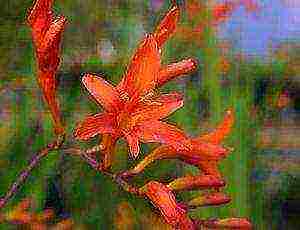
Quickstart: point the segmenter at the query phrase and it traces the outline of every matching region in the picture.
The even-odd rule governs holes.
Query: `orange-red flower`
[[[150,181],[140,189],[141,194],[147,197],[155,207],[159,209],[165,221],[175,229],[186,230],[190,230],[195,229],[194,225],[186,213],[186,211],[177,204],[175,197],[171,190],[167,186],[156,181]]]
[[[63,133],[63,126],[61,121],[58,102],[56,98],[56,82],[55,75],[59,65],[60,60],[59,55],[59,50],[62,33],[67,19],[63,16],[59,16],[55,18],[51,9],[52,8],[53,0],[36,0],[34,5],[31,10],[27,18],[28,23],[32,29],[32,33],[33,43],[35,47],[36,56],[38,64],[38,81],[39,85],[42,90],[44,98],[47,103],[49,107],[54,121],[56,133]]]
[[[160,48],[167,39],[174,31],[176,23],[178,19],[179,11],[178,7],[174,6],[163,19],[154,34],[150,34],[145,37],[139,45],[121,82],[115,87],[103,79],[92,74],[87,74],[81,79],[84,85],[96,101],[104,108],[104,112],[88,117],[76,127],[74,135],[78,139],[86,140],[99,134],[109,134],[115,140],[121,137],[125,138],[129,145],[131,156],[135,158],[139,152],[139,141],[146,142],[158,142],[183,148],[183,143],[186,139],[185,134],[174,126],[160,120],[164,118],[183,105],[182,95],[178,93],[172,93],[153,97],[152,92],[154,88],[161,85],[180,74],[188,73],[196,68],[196,62],[191,59],[184,60],[178,63],[165,66],[161,66],[160,59]]]
[[[228,110],[224,119],[220,125],[212,132],[206,135],[193,138],[187,140],[189,141],[185,143],[185,148],[180,149],[180,148],[175,149],[171,146],[163,145],[157,148],[151,153],[144,158],[136,167],[128,171],[123,173],[123,176],[131,176],[139,173],[144,170],[144,168],[155,160],[171,158],[183,160],[185,162],[194,165],[200,169],[201,169],[203,173],[207,175],[211,175],[219,179],[221,176],[217,166],[218,161],[223,158],[228,154],[229,150],[221,146],[220,144],[226,136],[230,133],[234,120],[233,110]],[[184,184],[188,187],[194,187],[201,186],[202,180],[192,180],[192,181],[188,178],[180,182]]]

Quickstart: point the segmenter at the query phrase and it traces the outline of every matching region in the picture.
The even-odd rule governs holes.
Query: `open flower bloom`
[[[181,208],[179,204],[177,204],[175,197],[170,189],[165,185],[155,181],[150,181],[140,189],[140,193],[148,198],[155,207],[159,209],[161,214],[165,221],[175,229],[186,230],[191,230],[195,229],[194,225],[188,216],[185,210]]]
[[[55,127],[55,132],[59,134],[64,132],[59,112],[59,107],[56,95],[56,81],[55,76],[60,62],[59,53],[59,48],[62,34],[67,19],[63,16],[54,17],[51,10],[53,2],[53,0],[36,0],[27,18],[28,23],[32,29],[32,33],[33,43],[35,47],[37,61],[38,63],[38,82],[43,93],[44,98],[50,109]]]
[[[206,178],[201,178],[197,181],[196,176],[192,178],[192,180],[188,177],[184,179],[180,177],[180,181],[174,181],[172,185],[176,188],[178,185],[180,190],[186,186],[187,189],[190,189],[194,187],[201,187],[203,183],[203,180],[207,182],[208,185],[214,183],[218,186],[222,186],[222,182],[217,179],[221,177],[217,165],[218,161],[225,157],[228,154],[229,150],[221,146],[220,144],[226,136],[230,133],[234,120],[233,110],[228,110],[224,119],[220,125],[212,132],[208,134],[194,138],[189,139],[189,141],[185,144],[185,148],[180,149],[179,146],[176,150],[174,147],[167,145],[162,145],[157,148],[143,159],[137,166],[130,170],[123,173],[123,177],[132,176],[139,173],[143,171],[145,167],[151,163],[156,160],[165,159],[179,159],[189,164],[191,164],[199,168],[204,174],[213,176],[216,178],[214,181]]]
[[[99,134],[109,135],[113,140],[109,144],[114,144],[117,139],[121,137],[125,138],[129,146],[130,152],[132,157],[137,157],[139,152],[139,141],[146,142],[157,142],[170,145],[174,147],[182,149],[187,139],[183,132],[170,124],[160,121],[183,105],[183,99],[181,94],[177,93],[171,93],[157,96],[153,96],[152,93],[154,88],[181,74],[187,73],[195,70],[196,64],[194,60],[189,59],[173,64],[165,66],[161,66],[160,59],[160,48],[167,39],[173,32],[179,15],[179,10],[177,6],[173,6],[163,19],[154,34],[150,34],[145,37],[139,45],[130,63],[126,73],[118,85],[114,86],[100,77],[91,74],[87,74],[81,79],[84,85],[93,97],[103,108],[104,112],[88,117],[76,127],[74,135],[77,139],[86,140]]]

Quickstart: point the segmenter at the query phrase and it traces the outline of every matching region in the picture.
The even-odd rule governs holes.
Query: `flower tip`
[[[171,9],[169,10],[169,14],[173,14],[176,19],[178,19],[180,15],[180,9],[176,1],[173,1]]]
[[[229,108],[226,112],[226,116],[234,116],[234,109],[233,108]]]
[[[81,80],[83,84],[88,90],[89,92],[90,90],[88,89],[95,89],[98,81],[102,79],[98,79],[101,77],[96,77],[98,76],[93,74],[87,73],[85,74],[84,75]]]
[[[28,9],[28,11],[26,19],[27,22],[30,26],[33,22],[34,24],[35,19],[40,16],[47,13],[52,7],[53,3],[53,0],[36,0],[34,3],[34,5]]]
[[[94,75],[88,73],[84,74],[84,75],[81,80],[84,85],[88,84],[89,83],[95,78]]]
[[[198,61],[195,59],[191,58],[187,60],[189,61],[187,62],[191,63],[191,69],[190,67],[191,71],[195,71],[197,69],[198,65]]]
[[[54,23],[59,22],[60,22],[61,25],[62,23],[63,27],[67,22],[67,18],[63,15],[60,15],[56,17],[54,21]]]
[[[139,154],[140,148],[139,150],[139,145],[134,145],[136,146],[130,146],[130,155],[133,160],[137,159],[137,158]]]

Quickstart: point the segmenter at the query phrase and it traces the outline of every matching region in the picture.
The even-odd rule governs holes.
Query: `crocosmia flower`
[[[55,76],[60,62],[59,53],[60,43],[63,30],[67,19],[63,16],[54,17],[51,8],[52,8],[53,0],[36,0],[27,18],[28,23],[32,29],[32,33],[33,43],[35,48],[38,65],[38,82],[43,94],[44,98],[50,109],[54,121],[56,133],[63,133],[63,127],[59,113],[59,107],[56,95],[56,81]]]
[[[216,184],[217,187],[221,186],[222,182],[216,179],[221,178],[217,165],[219,160],[223,159],[229,152],[230,150],[220,145],[224,138],[230,133],[234,120],[233,110],[228,110],[224,119],[214,131],[208,134],[201,136],[193,138],[188,139],[188,141],[184,143],[185,148],[180,149],[179,145],[176,149],[170,145],[164,145],[160,146],[148,155],[134,168],[128,171],[123,173],[123,177],[132,176],[139,173],[144,170],[145,167],[151,163],[156,160],[165,159],[179,159],[189,164],[191,164],[199,168],[204,174],[208,175],[212,175],[215,179],[207,180],[207,178],[202,178],[191,180],[189,178],[183,179],[179,182],[173,183],[174,187],[178,186],[182,189],[183,184],[189,188],[195,186],[200,186],[204,179],[208,183]]]
[[[184,133],[174,126],[160,120],[165,118],[183,105],[183,99],[181,94],[175,92],[167,94],[157,95],[153,95],[153,88],[160,86],[176,76],[193,71],[196,67],[196,63],[193,59],[189,59],[176,63],[165,66],[161,66],[160,59],[160,49],[169,36],[174,32],[179,14],[178,6],[174,6],[162,20],[154,34],[147,35],[140,43],[132,59],[124,76],[118,85],[114,86],[102,78],[93,74],[86,74],[82,79],[83,84],[98,104],[105,110],[101,113],[88,117],[76,127],[74,135],[77,139],[86,140],[99,134],[109,135],[115,141],[121,137],[125,138],[129,146],[130,152],[133,158],[137,157],[139,152],[139,142],[157,142],[179,147],[184,148],[184,144],[186,137]]]

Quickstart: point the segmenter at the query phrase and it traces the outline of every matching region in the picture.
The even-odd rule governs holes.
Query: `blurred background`
[[[178,0],[182,13],[177,31],[162,50],[162,62],[166,64],[190,57],[196,57],[199,63],[197,72],[170,82],[160,91],[167,92],[175,89],[185,94],[185,106],[168,118],[191,135],[209,132],[221,120],[226,110],[231,106],[236,112],[236,122],[232,133],[224,144],[233,147],[234,151],[219,165],[227,182],[226,193],[232,197],[232,203],[222,207],[199,208],[189,214],[195,217],[249,217],[257,229],[299,229],[300,223],[300,43],[300,0],[234,0],[230,1],[202,0]],[[56,0],[54,6],[54,12],[65,15],[68,20],[62,43],[62,59],[58,75],[59,83],[59,97],[65,123],[69,134],[68,145],[72,145],[71,133],[77,122],[89,114],[96,113],[99,109],[80,85],[80,78],[87,71],[101,74],[114,84],[119,81],[138,43],[146,33],[151,33],[171,4],[168,0]],[[46,145],[53,137],[50,115],[45,109],[35,76],[36,69],[30,31],[25,22],[27,10],[32,4],[31,0],[2,0],[0,13],[0,193],[4,193],[36,151]],[[73,229],[168,229],[148,202],[122,191],[106,177],[98,174],[79,159],[53,152],[42,162],[16,196],[9,204],[7,210],[11,209],[23,199],[30,197],[35,201],[34,210],[39,211],[49,207],[55,211],[55,222],[67,219],[74,221]],[[133,181],[139,186],[150,180],[166,181],[188,173],[197,173],[196,169],[175,160],[167,160],[154,163]],[[127,146],[123,141],[119,141],[113,164],[113,171],[128,169],[137,163],[128,159]],[[193,196],[196,192],[188,192],[177,195],[180,201]],[[151,151],[152,145],[143,145],[141,158]],[[14,225],[0,224],[1,229],[17,229]],[[99,142],[97,138],[81,145],[86,147]]]

